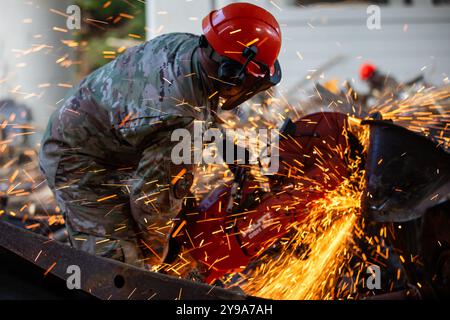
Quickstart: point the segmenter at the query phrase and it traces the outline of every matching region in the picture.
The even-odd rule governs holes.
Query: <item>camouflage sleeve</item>
[[[171,156],[173,147],[180,142],[171,140],[172,129],[184,129],[192,133],[193,118],[178,118],[164,121],[158,131],[152,133],[152,143],[144,143],[145,139],[139,138],[132,134],[128,135],[129,140],[144,146],[141,159],[135,173],[134,180],[130,193],[131,209],[132,215],[137,224],[146,247],[151,249],[153,255],[148,262],[154,265],[160,263],[167,245],[167,241],[173,224],[173,220],[180,211],[184,197],[188,194],[193,181],[192,166],[183,164],[176,165],[172,160]]]
[[[194,120],[194,118],[175,115],[156,116],[142,116],[123,121],[119,125],[115,125],[117,134],[121,142],[133,147],[138,150],[144,150],[149,146],[156,143],[160,143],[161,140],[167,137],[170,139],[172,132],[177,129],[188,128]]]

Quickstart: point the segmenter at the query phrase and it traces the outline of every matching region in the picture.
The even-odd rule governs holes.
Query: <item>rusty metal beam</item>
[[[243,294],[221,288],[177,278],[157,273],[150,272],[112,260],[91,255],[23,229],[14,226],[0,220],[0,247],[5,249],[41,268],[43,275],[47,272],[65,281],[71,275],[66,272],[69,265],[78,265],[81,271],[81,290],[95,297],[102,299],[130,299],[134,300],[163,299],[169,300],[176,299],[214,299],[241,300],[250,298]]]
[[[381,294],[367,297],[361,300],[418,300],[421,298],[420,297],[419,293],[418,293],[413,290],[403,290],[399,291]]]
[[[391,122],[380,120],[366,120],[361,123],[370,125],[370,140],[366,163],[366,188],[362,198],[363,213],[370,221],[387,222],[404,222],[419,218],[430,208],[446,201],[450,191],[450,154],[441,147],[427,138]]]

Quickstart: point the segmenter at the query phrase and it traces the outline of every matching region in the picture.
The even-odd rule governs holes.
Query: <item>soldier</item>
[[[161,264],[168,255],[168,242],[175,227],[175,222],[193,182],[194,164],[175,165],[171,160],[171,150],[175,143],[171,139],[171,132],[179,127],[193,131],[193,121],[202,121],[205,128],[215,122],[212,113],[218,111],[220,97],[223,103],[221,109],[232,109],[256,94],[277,84],[282,77],[277,58],[281,45],[281,35],[278,23],[270,13],[254,4],[234,3],[207,15],[203,21],[203,36],[181,33],[166,34],[127,50],[123,55],[90,74],[69,94],[64,103],[51,117],[43,139],[40,154],[40,165],[63,213],[71,245],[84,251],[139,266]]]
[[[390,97],[398,92],[400,88],[400,84],[392,77],[379,71],[375,65],[368,63],[364,63],[360,68],[360,78],[368,84],[369,88],[369,93],[361,98],[365,106],[370,98],[374,98],[378,100]]]

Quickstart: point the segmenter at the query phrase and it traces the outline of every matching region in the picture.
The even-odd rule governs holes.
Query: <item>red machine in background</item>
[[[201,202],[194,212],[184,214],[185,227],[174,237],[178,244],[204,267],[205,282],[210,283],[228,273],[244,270],[253,259],[262,253],[289,231],[292,223],[306,221],[308,217],[308,203],[322,197],[326,192],[335,188],[349,175],[348,162],[351,150],[348,132],[348,119],[346,115],[338,113],[316,113],[303,118],[294,123],[288,119],[281,130],[279,145],[279,169],[277,174],[269,178],[270,192],[263,192],[258,182],[252,181],[248,166],[238,165],[233,168],[235,178],[232,185],[226,185],[213,191]]]

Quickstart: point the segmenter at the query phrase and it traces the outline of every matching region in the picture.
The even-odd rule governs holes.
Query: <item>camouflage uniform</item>
[[[40,155],[40,166],[55,194],[64,216],[72,245],[90,253],[109,257],[140,266],[144,259],[151,264],[158,264],[165,253],[168,235],[173,226],[173,222],[192,183],[193,167],[188,165],[174,165],[170,158],[172,147],[177,142],[171,142],[171,131],[177,128],[186,128],[192,132],[193,122],[199,119],[206,127],[211,121],[210,110],[218,102],[208,100],[212,90],[212,84],[202,68],[197,56],[198,37],[190,34],[175,33],[164,35],[127,50],[124,54],[91,74],[80,83],[69,95],[62,106],[51,117],[42,144]]]

